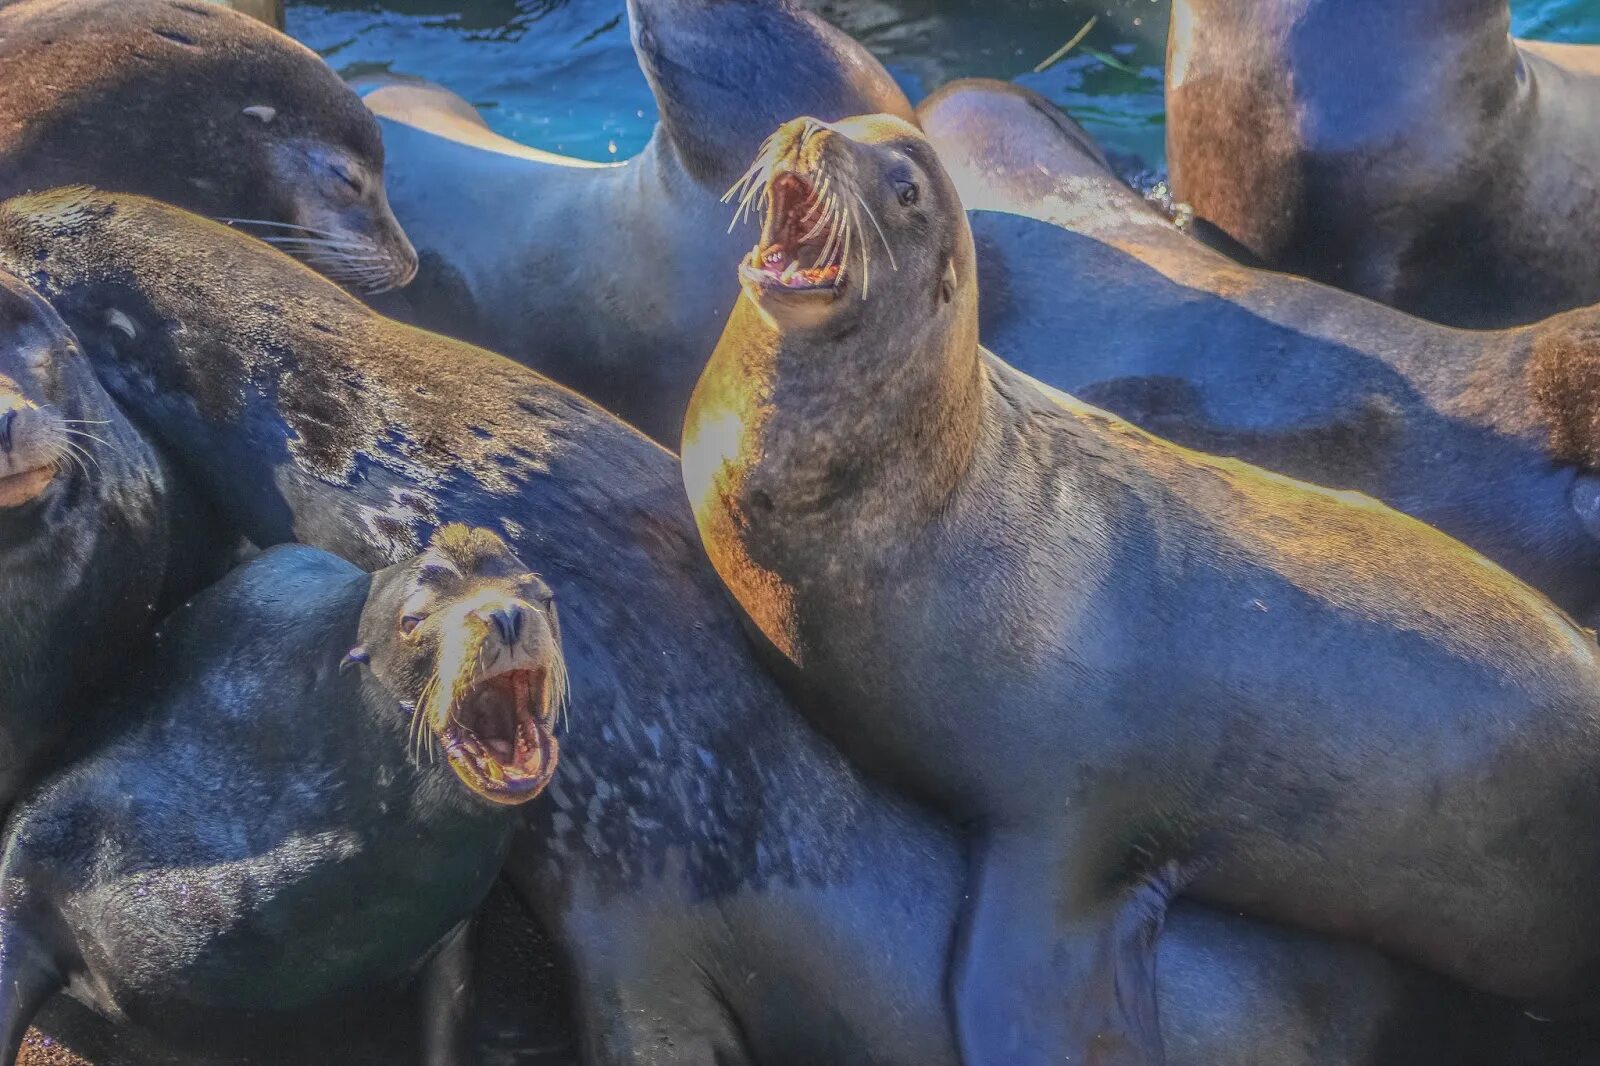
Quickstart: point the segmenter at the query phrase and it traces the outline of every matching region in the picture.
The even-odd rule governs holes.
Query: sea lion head
[[[383,178],[384,153],[379,124],[356,95],[315,53],[258,21],[218,5],[188,0],[24,0],[0,7],[0,53],[9,75],[0,91],[0,113],[26,117],[10,132],[0,120],[0,151],[30,188],[80,184],[145,195],[247,228],[343,284],[368,293],[403,286],[415,276],[418,258],[388,205]]]
[[[741,185],[734,187],[742,212],[758,206],[764,215],[760,239],[739,268],[744,295],[784,332],[823,330],[836,337],[857,331],[870,310],[873,335],[905,338],[908,349],[931,330],[964,333],[961,324],[975,321],[977,292],[973,241],[957,191],[930,144],[914,126],[895,116],[872,114],[829,123],[805,116],[784,124],[769,139]]]
[[[87,477],[91,458],[86,445],[93,440],[101,419],[84,419],[74,372],[88,374],[87,363],[64,323],[44,300],[11,274],[0,271],[0,521],[29,509],[74,475]]]
[[[974,192],[993,182],[1005,191],[1015,186],[1048,188],[1061,181],[1082,178],[1115,180],[1112,167],[1103,150],[1081,125],[1031,89],[1005,81],[974,78],[948,83],[918,104],[917,122],[952,175],[969,210],[980,207]]]
[[[556,718],[566,695],[567,680],[556,610],[550,589],[523,565],[498,536],[486,530],[451,524],[437,531],[423,555],[381,574],[362,616],[361,645],[350,651],[347,666],[369,666],[391,692],[407,694],[413,752],[423,761],[439,751],[472,793],[494,804],[509,805],[530,801],[550,782],[557,764]]]
[[[831,119],[869,112],[891,113],[910,120],[914,113],[907,98],[880,63],[863,47],[794,0],[627,0],[635,54],[657,101],[661,128],[690,173],[719,193],[740,173],[752,153],[777,122],[796,114],[815,114]]]

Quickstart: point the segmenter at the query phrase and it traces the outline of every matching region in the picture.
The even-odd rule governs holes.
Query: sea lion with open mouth
[[[1435,321],[1462,327],[1501,329],[1600,301],[1600,134],[1593,119],[1600,106],[1600,47],[1513,39],[1507,0],[1173,0],[1166,70],[1167,144],[1174,194],[1273,268],[1303,274]]]
[[[414,553],[442,521],[496,525],[513,549],[533,561],[560,598],[576,715],[562,739],[567,756],[542,801],[527,805],[507,871],[564,953],[585,1063],[655,1062],[952,1066],[958,1061],[944,985],[968,865],[956,835],[921,809],[873,785],[803,721],[751,653],[733,607],[703,557],[673,456],[564,388],[495,355],[381,318],[314,274],[246,237],[147,199],[67,190],[0,205],[0,262],[25,264],[78,332],[111,387],[230,519],[263,545],[300,538],[374,568]],[[1177,1063],[1383,1066],[1386,1046],[1439,1049],[1439,1066],[1519,1061],[1519,1019],[1482,1004],[1466,1027],[1441,1008],[1458,995],[1375,955],[1180,905],[1163,943],[1164,1019]]]
[[[379,126],[357,96],[315,53],[248,16],[199,0],[15,0],[0,7],[0,197],[79,182],[155,197],[207,216],[233,220],[357,291],[375,293],[406,285],[416,271],[416,254],[389,208],[384,187],[384,151]]]
[[[377,303],[379,310],[507,355],[575,389],[668,446],[677,444],[688,395],[737,295],[737,285],[716,267],[748,242],[746,236],[729,233],[721,199],[775,124],[804,112],[837,118],[868,110],[912,116],[906,97],[870,52],[793,0],[629,0],[628,15],[635,49],[662,116],[650,144],[632,161],[606,166],[510,146],[467,117],[471,106],[441,89],[389,83],[365,97],[384,122],[392,203],[423,257],[419,280],[408,291]]]
[[[1160,1062],[1151,945],[1170,894],[1190,881],[1199,897],[1259,918],[1382,944],[1385,951],[1491,993],[1552,1009],[1593,1009],[1600,929],[1591,894],[1600,860],[1600,647],[1546,599],[1456,541],[1363,497],[1332,492],[1171,445],[1020,374],[979,346],[975,250],[961,201],[931,146],[910,124],[874,115],[831,124],[803,117],[779,129],[749,178],[766,211],[760,242],[740,267],[744,293],[692,399],[683,446],[684,479],[709,556],[812,718],[862,764],[972,829],[976,866],[952,993],[966,1063]]]
[[[1080,129],[1045,99],[1018,85],[977,79],[947,85],[918,106],[919,121],[966,204],[978,254],[981,337],[1015,368],[1182,445],[1237,458],[1313,483],[1360,491],[1448,533],[1535,586],[1580,619],[1589,619],[1600,606],[1600,440],[1589,427],[1600,406],[1600,379],[1588,369],[1600,356],[1600,309],[1584,309],[1506,331],[1464,331],[1437,325],[1316,282],[1243,266],[1192,241],[1113,175]]]
[[[444,943],[475,909],[498,874],[514,826],[511,810],[538,795],[557,767],[556,718],[566,684],[559,630],[550,590],[490,532],[451,525],[440,530],[422,556],[371,575],[326,553],[299,546],[277,548],[246,564],[164,623],[134,685],[111,701],[98,736],[21,803],[8,824],[0,877],[0,1061],[11,1063],[29,1021],[48,996],[62,989],[117,1022],[150,1029],[172,1043],[211,1052],[252,1044],[266,1032],[339,1017],[366,993],[411,980],[430,958],[450,960]],[[428,1063],[463,1062],[452,1033],[429,1034]]]

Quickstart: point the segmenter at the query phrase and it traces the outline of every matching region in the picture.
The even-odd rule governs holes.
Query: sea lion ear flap
[[[944,303],[951,303],[959,284],[952,259],[947,259],[945,270],[940,285],[940,294]]]
[[[243,109],[242,113],[257,119],[264,124],[270,124],[275,118],[277,113],[275,108],[265,105],[253,105]]]

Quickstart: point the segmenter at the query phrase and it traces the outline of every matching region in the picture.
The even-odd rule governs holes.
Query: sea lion
[[[300,537],[373,567],[406,555],[442,521],[494,523],[514,549],[534,559],[569,613],[562,628],[578,715],[563,738],[569,753],[543,801],[530,805],[508,869],[541,923],[563,945],[586,1062],[795,1063],[951,1066],[958,1061],[944,996],[946,970],[967,867],[958,839],[923,810],[875,787],[806,725],[751,654],[734,611],[701,552],[673,457],[582,399],[533,372],[485,352],[380,318],[304,269],[241,236],[152,201],[76,191],[15,200],[0,208],[0,261],[25,263],[78,330],[107,379],[231,519],[267,545]],[[1163,975],[1178,994],[1163,1003],[1176,1063],[1382,1063],[1387,1038],[1421,1048],[1454,1047],[1455,1021],[1442,1032],[1427,1004],[1451,992],[1414,980],[1373,954],[1328,952],[1320,942],[1181,907],[1170,922]],[[1516,1030],[1514,1021],[1485,1008],[1472,1017]],[[1501,1047],[1478,1029],[1468,1048]],[[135,331],[105,327],[116,311]],[[1305,1057],[1340,1046],[1349,1057]]]
[[[423,256],[419,281],[408,291],[375,304],[385,312],[505,354],[567,384],[668,446],[676,444],[689,392],[738,292],[718,267],[748,239],[728,233],[721,198],[774,125],[803,112],[836,118],[866,110],[912,115],[904,94],[866,50],[793,0],[629,0],[628,9],[633,44],[662,116],[651,142],[625,164],[602,166],[509,145],[462,116],[471,106],[436,87],[423,93],[410,84],[374,92],[366,100],[383,119],[392,203]]]
[[[383,186],[383,147],[379,127],[357,97],[315,53],[253,19],[215,4],[172,0],[17,0],[0,7],[0,178],[0,196],[80,182],[155,197],[213,217],[234,220],[361,292],[378,292],[406,284],[416,272],[416,254],[391,212]]]
[[[203,536],[172,474],[104,392],[72,334],[51,307],[13,275],[0,270],[0,578],[9,604],[0,616],[0,810],[4,810],[87,709],[98,685],[125,663],[126,647],[153,627],[165,599],[185,594],[199,577],[188,570]]]
[[[1306,275],[1437,321],[1465,327],[1494,328],[1523,324],[1600,300],[1600,141],[1591,118],[1600,107],[1600,48],[1513,40],[1507,0],[1421,0],[1400,4],[1362,0],[1174,0],[1166,74],[1168,156],[1174,193],[1273,267]]]
[[[418,559],[373,574],[303,545],[276,548],[240,568],[163,624],[135,685],[112,701],[105,718],[109,732],[24,799],[8,823],[0,884],[0,1062],[12,1062],[29,1021],[49,994],[65,989],[106,1016],[156,1031],[169,1041],[209,1050],[255,1039],[254,1033],[348,1006],[368,990],[412,979],[426,958],[449,959],[452,933],[483,900],[512,839],[512,809],[538,795],[554,773],[559,748],[553,733],[565,676],[550,590],[490,532],[447,525]],[[453,1033],[433,1033],[422,1057],[429,1063],[461,1062]]]
[[[1585,368],[1600,349],[1600,310],[1581,309],[1526,328],[1474,333],[1440,326],[1320,284],[1240,265],[1197,245],[1101,166],[1051,105],[1026,89],[997,82],[972,81],[952,84],[922,103],[918,117],[966,202],[978,250],[981,336],[1017,369],[1180,444],[1239,458],[1297,478],[1370,495],[1466,542],[1584,619],[1600,608],[1600,500],[1593,489],[1600,440],[1584,428],[1600,401]]]
[[[780,128],[748,180],[767,206],[760,242],[737,267],[745,291],[691,401],[682,453],[685,482],[709,556],[813,719],[859,761],[972,828],[977,866],[952,994],[966,1063],[1160,1062],[1150,943],[1167,898],[1190,880],[1201,897],[1261,918],[1361,940],[1483,990],[1552,1009],[1592,1007],[1600,925],[1588,898],[1600,865],[1600,646],[1542,596],[1449,537],[1359,495],[1335,493],[1172,445],[1017,372],[980,347],[975,246],[956,190],[918,129],[893,116],[866,116],[831,125],[805,117]]]
[[[256,19],[280,31],[284,30],[286,22],[284,8],[282,0],[212,0],[210,1],[233,9]]]

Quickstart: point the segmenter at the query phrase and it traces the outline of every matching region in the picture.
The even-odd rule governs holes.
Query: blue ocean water
[[[644,145],[655,122],[655,107],[629,47],[623,0],[327,0],[289,4],[288,29],[346,75],[382,71],[418,75],[442,83],[473,102],[498,132],[541,148],[591,159],[626,158]],[[1015,79],[1067,108],[1110,148],[1139,156],[1153,167],[1161,164],[1163,142],[1161,76],[1168,0],[814,0],[816,8],[878,53],[914,100],[951,78],[977,75]],[[1600,43],[1600,0],[1515,0],[1516,33],[1542,39]],[[1094,16],[1096,26],[1068,58],[1038,75],[1032,68],[1075,35]]]

